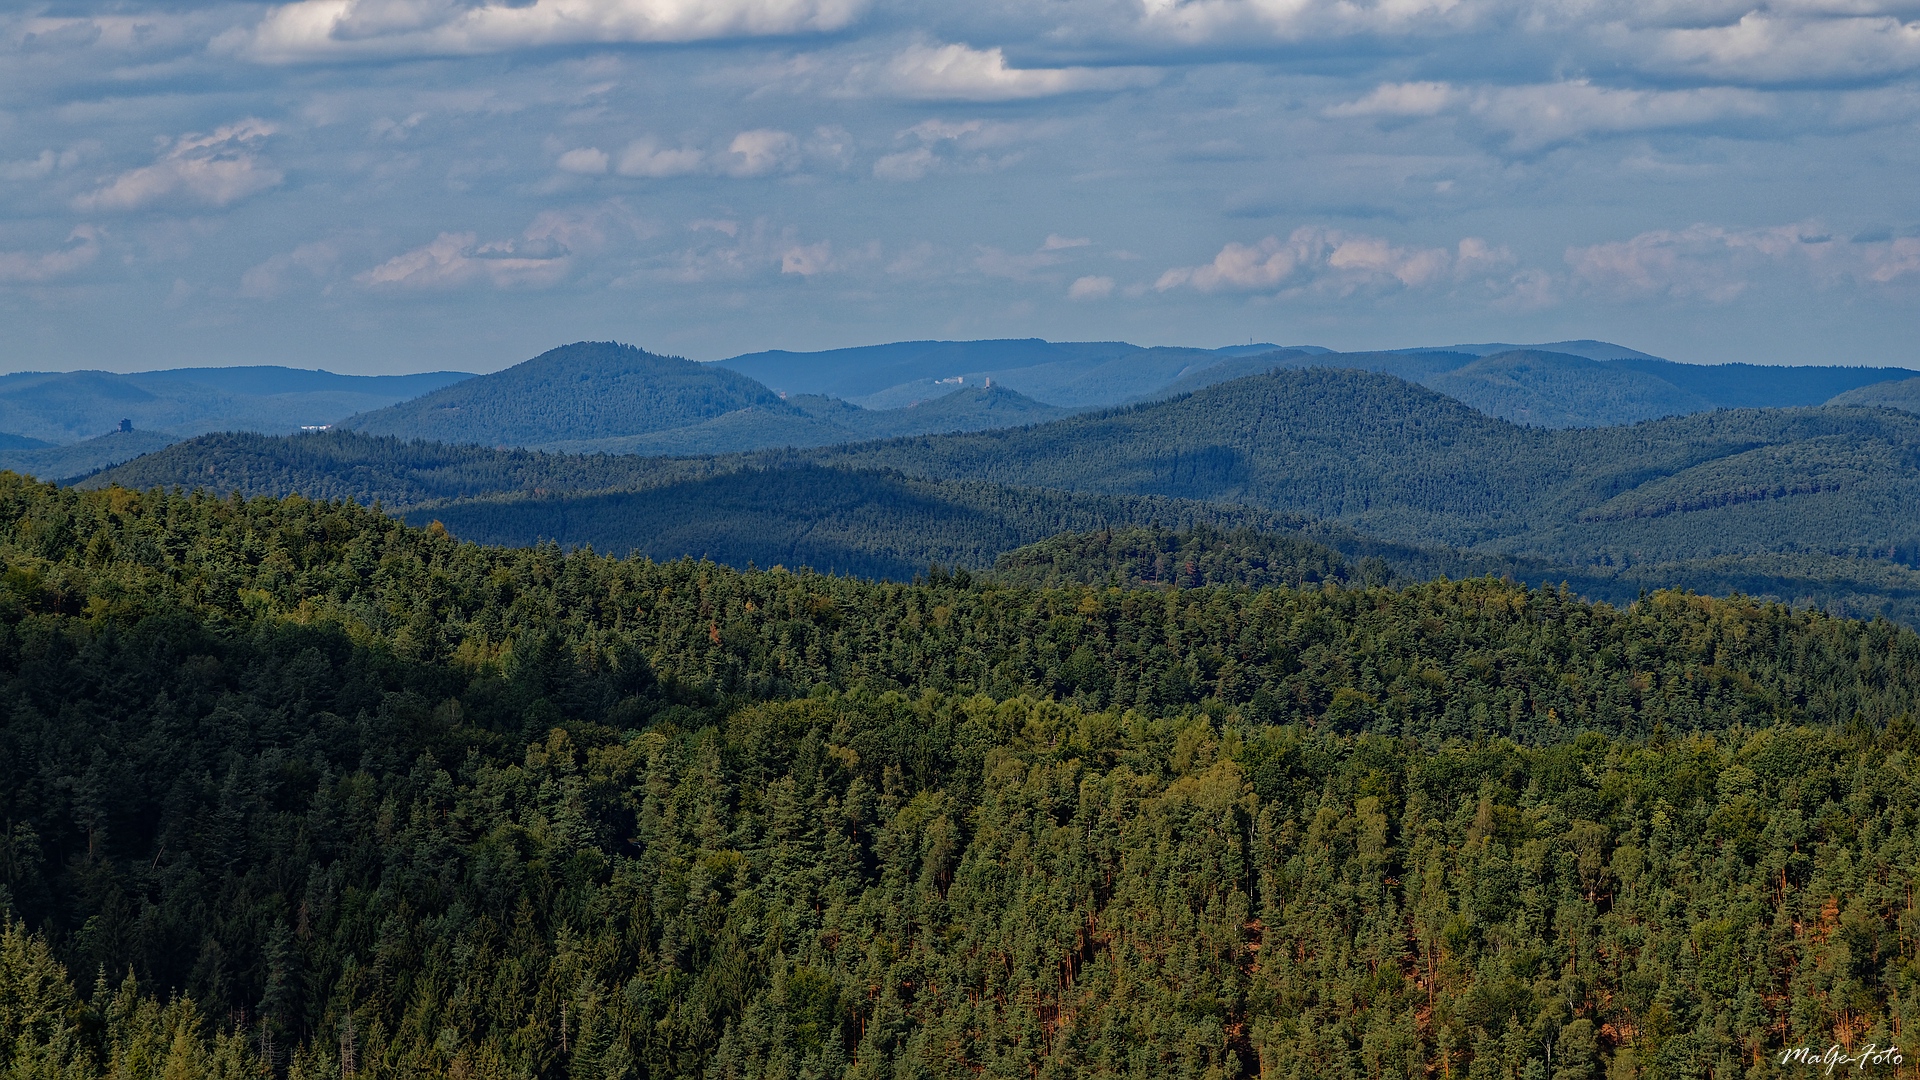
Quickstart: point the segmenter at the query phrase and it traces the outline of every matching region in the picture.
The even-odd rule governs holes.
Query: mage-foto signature
[[[1831,1075],[1837,1067],[1848,1066],[1861,1071],[1871,1066],[1899,1066],[1904,1059],[1896,1046],[1881,1047],[1875,1044],[1867,1044],[1856,1053],[1849,1054],[1840,1045],[1834,1045],[1823,1051],[1813,1047],[1798,1047],[1782,1050],[1779,1059],[1779,1065],[1796,1064],[1814,1066],[1824,1065],[1826,1074]]]

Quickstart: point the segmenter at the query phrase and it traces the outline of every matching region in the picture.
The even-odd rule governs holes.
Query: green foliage
[[[0,1073],[38,1077],[339,1077],[417,1077],[1129,1076],[1680,1077],[1748,1070],[1788,1043],[1896,1041],[1915,1054],[1920,944],[1909,888],[1920,875],[1919,636],[1771,605],[1661,593],[1624,611],[1490,580],[1383,588],[1026,589],[936,572],[919,586],[460,543],[348,503],[63,490],[0,476],[0,897],[17,915],[0,934]],[[1167,541],[1227,559],[1229,535]]]
[[[1920,626],[1920,534],[1913,530],[1915,432],[1896,415],[1844,410],[1714,415],[1603,431],[1531,431],[1487,420],[1431,394],[1363,375],[1319,372],[1264,380],[1161,406],[1007,432],[896,440],[866,447],[672,460],[491,450],[332,433],[288,439],[210,435],[106,472],[83,487],[181,485],[253,495],[303,494],[414,508],[414,521],[444,520],[465,537],[515,545],[551,540],[656,556],[707,555],[732,565],[783,563],[898,578],[932,560],[983,570],[1001,553],[1061,531],[1159,523],[1306,533],[1354,561],[1383,558],[1400,577],[1503,575],[1534,582],[1566,582],[1587,597],[1625,603],[1644,591],[1677,586],[1717,594],[1741,592]],[[1349,519],[1398,541],[1365,536],[1334,520],[1306,526],[1292,511],[1245,505],[1265,501]],[[1343,412],[1310,394],[1267,408],[1260,393],[1293,394],[1305,387],[1354,405]],[[950,472],[1054,487],[1044,492],[999,482],[939,480]],[[1184,492],[1240,502],[1235,506],[1126,490]],[[1467,552],[1430,546],[1433,533],[1478,546]],[[1208,487],[1242,473],[1268,486]],[[1296,414],[1269,432],[1259,427],[1289,409]]]
[[[910,474],[1112,494],[1156,494],[1231,502],[1340,522],[1368,534],[1407,543],[1438,543],[1562,561],[1650,563],[1724,555],[1810,553],[1885,558],[1890,538],[1905,536],[1920,517],[1920,420],[1892,412],[1850,409],[1725,411],[1619,427],[1564,430],[1527,429],[1485,417],[1452,400],[1383,375],[1318,369],[1250,377],[1153,405],[1070,418],[1030,429],[951,435],[812,451],[810,459],[841,466],[898,468]],[[1651,484],[1681,485],[1698,494],[1661,513],[1630,517],[1613,514],[1608,504]],[[1802,483],[1800,468],[1838,455],[1822,483]]]
[[[1828,404],[1838,406],[1875,407],[1902,409],[1908,412],[1920,412],[1920,377],[1880,382],[1859,388],[1837,395]]]
[[[1006,584],[1045,587],[1076,585],[1166,586],[1188,588],[1210,585],[1234,585],[1250,587],[1301,586],[1328,581],[1364,580],[1364,572],[1351,571],[1333,549],[1298,537],[1259,533],[1243,528],[1228,533],[1203,524],[1183,533],[1163,528],[1135,527],[1080,533],[1066,533],[1002,554],[993,566],[993,580]],[[1384,561],[1376,558],[1364,568],[1376,577],[1370,584],[1385,584],[1390,574]]]
[[[1148,495],[1230,503],[1335,522],[1394,543],[1447,545],[1568,565],[1629,566],[1768,554],[1888,559],[1920,521],[1920,421],[1896,412],[1850,409],[1719,412],[1609,429],[1533,430],[1490,419],[1448,399],[1384,376],[1353,371],[1283,371],[1216,386],[1176,400],[1022,428],[670,463],[570,458],[328,438],[273,441],[202,440],[105,473],[95,481],[141,487],[178,484],[262,494],[379,499],[389,505],[538,488],[558,492],[650,487],[666,481],[809,463],[856,469],[897,469],[913,476],[1114,495]]]
[[[1456,398],[1487,414],[1523,424],[1551,427],[1591,427],[1624,424],[1709,410],[1714,404],[1702,396],[1684,391],[1659,376],[1577,356],[1532,350],[1518,350],[1486,356],[1452,371],[1420,380],[1429,388]]]
[[[181,486],[254,497],[299,494],[316,499],[345,499],[397,508],[438,500],[506,493],[536,493],[639,489],[718,471],[711,465],[606,455],[566,455],[526,450],[505,450],[330,431],[282,438],[243,433],[213,434],[178,443],[81,482],[80,487],[97,489],[116,484],[135,489]]]
[[[0,468],[55,481],[67,481],[94,473],[160,450],[178,441],[177,435],[137,429],[129,432],[115,431],[71,444],[0,449]]]
[[[670,454],[715,454],[775,447],[807,448],[904,435],[990,429],[1040,423],[1069,414],[1070,410],[1053,407],[999,387],[967,387],[938,395],[938,386],[925,399],[894,408],[865,409],[834,398],[801,394],[785,398],[786,409],[745,408],[690,425],[642,434],[589,439],[562,439],[544,444],[545,449],[573,453]]]

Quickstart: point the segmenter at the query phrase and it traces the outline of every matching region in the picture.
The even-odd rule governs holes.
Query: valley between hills
[[[1021,1077],[1654,1080],[1773,1076],[1804,1045],[1920,1061],[1920,632],[1920,427],[1909,371],[1844,368],[1692,368],[1595,341],[1356,354],[1258,346],[1209,351],[1030,342],[919,343],[697,363],[611,343],[570,344],[489,376],[438,373],[404,385],[274,369],[14,383],[0,504],[0,1076],[70,1080],[560,1080]]]
[[[596,550],[909,580],[932,564],[985,572],[1004,554],[1062,532],[1118,527],[1241,530],[1311,539],[1347,562],[1379,558],[1402,580],[1487,575],[1569,584],[1582,595],[1620,603],[1659,587],[1756,596],[1920,623],[1920,415],[1876,402],[1899,400],[1906,372],[1839,368],[1775,369],[1770,390],[1745,370],[1691,369],[1601,343],[1563,343],[1608,359],[1530,349],[1343,354],[1279,348],[1247,354],[1011,342],[987,369],[990,341],[811,355],[765,354],[712,366],[612,345],[577,344],[298,436],[219,432],[186,439],[80,480],[82,486],[177,487],[273,497],[352,498],[483,543],[589,545]],[[1625,423],[1520,424],[1423,384],[1458,387],[1477,379],[1533,412],[1587,418],[1611,409],[1674,411]],[[814,392],[781,394],[746,371]],[[1007,378],[1066,403],[1049,404],[1008,386]],[[876,409],[901,397],[904,386],[929,398]],[[1118,404],[1087,404],[1096,385]],[[979,374],[930,377],[968,364]]]

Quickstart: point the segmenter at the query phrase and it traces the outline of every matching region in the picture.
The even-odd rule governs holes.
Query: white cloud
[[[804,143],[790,132],[773,129],[755,129],[734,134],[724,150],[706,151],[691,147],[667,148],[650,136],[634,140],[622,153],[614,170],[623,176],[658,178],[703,174],[748,178],[795,172],[810,160],[839,166],[850,152],[851,136],[839,128],[822,127]]]
[[[43,150],[36,158],[0,164],[0,180],[24,180],[45,178],[59,171],[70,169],[80,161],[81,154],[78,149],[71,148],[57,153],[50,149]]]
[[[1737,263],[1752,260],[1739,257],[1757,255],[1763,260],[1778,255],[1798,234],[1779,230],[1734,230],[1703,224],[1680,230],[1651,230],[1627,239],[1568,249],[1564,256],[1576,285],[1621,298],[1658,296],[1726,302],[1745,292],[1749,284]]]
[[[799,167],[801,157],[799,141],[791,133],[769,129],[760,129],[738,133],[730,143],[725,158],[724,171],[729,175],[737,177],[755,177],[777,172],[791,171]]]
[[[636,140],[628,146],[621,156],[617,169],[622,176],[660,178],[692,174],[701,171],[705,164],[705,156],[702,151],[690,148],[673,149],[660,147],[651,137]]]
[[[0,283],[40,283],[64,276],[90,265],[100,253],[99,232],[93,226],[83,225],[72,230],[64,247],[46,252],[0,251]]]
[[[1878,243],[1863,251],[1861,256],[1866,265],[1866,277],[1873,282],[1884,284],[1912,275],[1920,281],[1920,237],[1903,237]]]
[[[1114,278],[1103,276],[1084,276],[1075,280],[1068,289],[1068,298],[1075,300],[1092,300],[1103,299],[1111,295],[1115,286]]]
[[[566,275],[568,264],[566,255],[518,256],[512,241],[478,244],[476,233],[461,233],[442,233],[429,244],[395,257],[356,276],[356,280],[370,287],[384,289],[429,289],[462,287],[480,282],[497,288],[534,287],[554,284]]]
[[[803,147],[804,154],[810,161],[836,168],[845,168],[851,164],[855,148],[855,142],[852,133],[843,127],[836,125],[823,125],[815,128],[811,136],[805,140]]]
[[[1154,287],[1162,292],[1185,286],[1204,292],[1223,290],[1261,292],[1311,288],[1342,293],[1365,287],[1423,287],[1483,275],[1512,261],[1511,254],[1478,238],[1464,238],[1455,250],[1396,246],[1383,238],[1308,225],[1294,230],[1285,241],[1271,235],[1254,244],[1228,242],[1209,264],[1171,268],[1160,275]]]
[[[1594,134],[1617,134],[1699,126],[1731,119],[1764,116],[1772,110],[1766,96],[1747,89],[1720,87],[1661,91],[1609,88],[1578,79],[1559,82],[1508,87],[1469,89],[1442,82],[1393,83],[1380,85],[1363,97],[1325,110],[1329,117],[1428,117],[1450,112],[1468,114],[1486,127],[1509,136],[1511,148],[1528,152]]]
[[[917,100],[980,101],[1009,101],[1088,91],[1111,91],[1147,85],[1159,81],[1160,73],[1156,69],[1138,67],[1116,68],[1069,67],[1063,68],[1010,68],[1002,48],[976,49],[964,44],[929,45],[916,43],[897,54],[877,77],[879,91]]]
[[[574,44],[664,43],[834,32],[852,24],[865,10],[867,0],[535,0],[531,4],[486,0],[476,3],[453,0],[303,0],[272,9],[255,27],[233,31],[216,39],[215,47],[267,63],[426,55],[465,55]]]
[[[1365,34],[1400,34],[1454,30],[1468,26],[1495,5],[1454,0],[1383,0],[1364,4],[1349,0],[1142,0],[1142,14],[1137,27],[1145,34],[1196,45],[1257,40],[1298,41],[1319,38],[1337,38]]]
[[[1683,229],[1646,231],[1628,239],[1566,249],[1565,258],[1574,285],[1588,292],[1622,301],[1659,297],[1724,304],[1744,294],[1761,280],[1785,271],[1822,286],[1920,284],[1920,238],[1899,236],[1853,242],[1836,236],[1815,221],[1744,229],[1699,223]]]
[[[974,171],[987,171],[1006,166],[1019,158],[1017,154],[995,155],[987,151],[1003,147],[1021,136],[1016,125],[978,120],[952,121],[935,118],[923,121],[897,133],[896,139],[917,139],[922,145],[883,156],[874,163],[873,174],[878,179],[897,181],[916,181],[935,171],[952,168]]]
[[[979,135],[988,130],[988,125],[984,120],[950,121],[935,118],[922,121],[901,132],[902,137],[910,135],[919,139],[924,143],[934,143],[940,141],[956,141]]]
[[[804,242],[794,226],[776,228],[763,218],[746,225],[734,220],[695,220],[686,226],[697,238],[694,244],[672,254],[672,264],[647,275],[653,279],[692,284],[772,278],[781,274],[807,278],[877,264],[881,256],[878,241],[847,249],[838,249],[828,240]]]
[[[1092,245],[1090,239],[1049,234],[1033,252],[1023,254],[1010,253],[993,246],[978,246],[973,262],[974,268],[984,274],[1019,281],[1045,280],[1058,281],[1058,275],[1045,271],[1073,259],[1069,253]],[[1083,288],[1081,281],[1092,282],[1106,280],[1089,276],[1076,281],[1071,288]]]
[[[931,149],[924,145],[907,150],[883,156],[875,161],[872,171],[875,178],[892,181],[907,182],[920,180],[937,165],[938,159]]]
[[[328,240],[299,245],[294,250],[276,255],[250,268],[242,275],[240,293],[244,297],[260,299],[273,297],[286,290],[288,278],[298,270],[315,279],[327,276],[338,263],[340,256],[337,246]]]
[[[1920,67],[1920,22],[1903,22],[1897,16],[1866,11],[1845,13],[1836,18],[1799,18],[1761,10],[1749,10],[1732,24],[1664,29],[1654,32],[1644,64],[1654,70],[1681,72],[1734,83],[1760,84],[1814,80],[1850,80],[1912,71]]]
[[[354,277],[360,284],[377,289],[441,289],[483,285],[499,288],[537,288],[555,285],[573,273],[577,256],[595,253],[609,245],[609,226],[621,226],[637,238],[649,235],[649,227],[615,203],[586,213],[541,212],[519,237],[481,243],[474,232],[441,233],[434,241],[392,258]]]
[[[73,200],[79,210],[130,210],[162,202],[195,202],[223,207],[276,186],[285,178],[281,172],[262,165],[255,154],[258,144],[277,130],[267,122],[250,118],[220,128],[208,135],[190,134],[176,139],[154,164],[123,173],[98,190]]]
[[[1438,115],[1462,97],[1456,88],[1445,82],[1384,83],[1360,99],[1328,108],[1327,115],[1334,117],[1368,117],[1372,116],[1417,117]]]
[[[556,163],[559,170],[584,175],[604,175],[609,169],[609,156],[602,150],[592,147],[584,147],[570,150],[560,155]]]
[[[1771,109],[1766,97],[1749,90],[1725,87],[1664,91],[1649,91],[1601,87],[1582,80],[1483,91],[1473,98],[1470,111],[1485,124],[1510,135],[1515,149],[1532,150],[1596,133],[1625,133],[1700,126],[1729,119],[1765,116]]]
[[[829,242],[821,241],[811,245],[790,247],[781,254],[781,273],[810,277],[823,273],[833,268],[832,248]]]

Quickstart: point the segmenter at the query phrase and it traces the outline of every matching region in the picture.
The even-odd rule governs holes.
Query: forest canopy
[[[1580,1080],[1773,1074],[1785,1046],[1893,1044],[1918,1061],[1920,802],[1920,638],[1907,629],[1748,600],[1661,592],[1618,608],[1489,578],[1393,585],[1328,579],[1251,585],[1092,580],[1101,542],[1062,537],[1036,585],[935,569],[914,585],[559,549],[482,547],[345,502],[54,488],[0,475],[0,906],[0,1075],[189,1077],[1384,1076]],[[1128,567],[1162,544],[1232,571],[1254,548],[1147,536],[1119,545]]]

